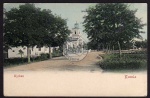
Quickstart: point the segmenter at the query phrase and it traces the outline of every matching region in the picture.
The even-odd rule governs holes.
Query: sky
[[[85,41],[86,42],[88,41],[87,36],[85,32],[83,32],[84,28],[82,25],[83,20],[84,22],[83,16],[87,14],[85,12],[81,12],[83,11],[89,7],[92,6],[96,5],[96,3],[35,3],[35,6],[40,8],[43,9],[50,9],[54,15],[55,14],[60,15],[63,19],[67,19],[67,24],[70,30],[74,27],[74,25],[76,22],[79,23],[79,27],[81,32],[81,34]],[[135,17],[141,18],[142,22],[147,24],[147,7],[147,3],[129,3],[130,5],[130,7],[129,7],[131,10],[138,9],[135,15],[137,16]],[[24,4],[22,3],[6,3],[5,2],[4,7],[6,10],[7,11],[14,7],[19,7],[20,4]],[[144,39],[147,39],[147,25],[143,28],[143,31],[145,31],[145,34],[141,34]]]

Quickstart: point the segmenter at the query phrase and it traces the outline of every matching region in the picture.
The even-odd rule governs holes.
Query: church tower
[[[80,35],[79,28],[79,24],[77,22],[74,24],[74,28],[72,30],[72,34],[75,35]]]
[[[67,49],[70,47],[74,48],[81,47],[83,44],[83,40],[81,36],[79,28],[79,24],[77,22],[74,24],[74,28],[72,28],[71,35],[70,33],[69,40],[67,42]]]

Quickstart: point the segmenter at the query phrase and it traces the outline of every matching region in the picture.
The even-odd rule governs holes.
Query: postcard
[[[57,96],[128,96],[147,96],[147,3],[4,3],[3,14],[4,40],[3,44],[4,70],[4,88],[3,92],[4,96],[50,96],[48,97]]]

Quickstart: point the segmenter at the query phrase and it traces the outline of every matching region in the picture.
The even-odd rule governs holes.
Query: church
[[[74,29],[73,27],[70,36],[69,34],[69,39],[66,41],[65,46],[67,50],[68,51],[73,52],[69,50],[73,50],[75,52],[80,52],[78,51],[83,52],[83,48],[84,42],[79,29],[79,24],[76,22],[74,25]]]

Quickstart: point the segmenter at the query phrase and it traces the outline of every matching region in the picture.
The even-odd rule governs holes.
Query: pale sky
[[[70,30],[71,29],[75,26],[74,25],[76,22],[79,23],[79,27],[81,32],[82,32],[82,36],[85,40],[87,43],[88,39],[87,41],[87,35],[84,33],[83,32],[84,27],[82,25],[83,20],[84,22],[83,16],[87,14],[86,13],[81,11],[86,10],[89,6],[93,6],[97,3],[35,3],[35,6],[40,8],[43,9],[50,9],[54,15],[55,14],[60,15],[62,18],[67,19],[69,20],[67,20],[67,24]],[[130,3],[130,9],[135,10],[133,9],[138,9],[138,10],[135,15],[139,18],[142,18],[142,22],[147,24],[147,4],[145,3]],[[4,7],[7,11],[14,7],[18,7],[20,4],[24,4],[22,3],[6,3],[5,2]],[[143,30],[144,31],[146,32],[145,34],[141,34],[144,39],[147,39],[147,27],[146,25]]]

